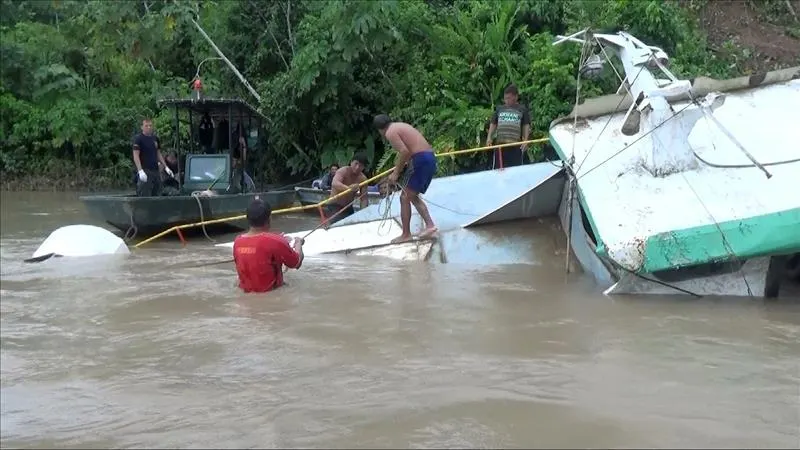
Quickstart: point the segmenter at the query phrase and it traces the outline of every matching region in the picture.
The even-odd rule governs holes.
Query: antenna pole
[[[227,64],[253,96],[261,103],[261,97],[226,56],[222,52],[208,35],[194,18],[191,18],[192,22],[203,36],[209,43],[217,53]]]

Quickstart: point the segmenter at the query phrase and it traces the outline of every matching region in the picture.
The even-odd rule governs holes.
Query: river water
[[[731,299],[605,298],[583,275],[563,276],[562,237],[554,230],[550,246],[542,245],[539,265],[476,267],[351,258],[307,258],[302,270],[287,275],[290,286],[266,295],[240,295],[231,264],[188,269],[190,264],[219,260],[229,256],[201,237],[183,249],[176,240],[158,241],[126,258],[21,264],[53,229],[71,223],[91,223],[75,194],[3,193],[1,230],[2,448],[264,448],[291,447],[494,448],[677,447],[800,448],[800,305]],[[275,226],[285,232],[311,227],[314,217],[277,218]]]

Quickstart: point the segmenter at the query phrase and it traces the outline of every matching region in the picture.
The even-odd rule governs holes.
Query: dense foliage
[[[568,112],[574,103],[579,44],[552,46],[554,35],[590,27],[607,31],[626,29],[649,44],[662,46],[672,57],[672,70],[680,75],[730,76],[740,70],[733,60],[707,51],[705,38],[690,15],[691,9],[659,0],[521,0],[517,1],[427,0],[324,1],[298,0],[189,2],[157,0],[119,2],[51,0],[27,1],[2,0],[2,76],[0,80],[0,169],[6,179],[40,177],[41,182],[67,180],[74,185],[130,182],[130,139],[145,114],[156,114],[156,99],[165,96],[189,97],[189,84],[202,60],[218,56],[193,25],[195,19],[259,92],[260,105],[223,62],[214,59],[203,63],[201,74],[208,95],[238,96],[259,107],[268,119],[269,151],[262,154],[256,174],[271,183],[311,177],[333,162],[346,162],[355,150],[369,153],[374,169],[387,163],[379,136],[370,128],[371,116],[382,111],[419,126],[438,150],[472,147],[483,143],[490,113],[509,81],[517,84],[533,115],[533,137],[545,136],[550,120]],[[447,171],[465,170],[482,164],[489,155],[461,156],[441,166]],[[583,83],[582,96],[591,96],[618,86],[612,72],[594,83]],[[159,135],[170,134],[171,112],[162,110],[155,118]]]

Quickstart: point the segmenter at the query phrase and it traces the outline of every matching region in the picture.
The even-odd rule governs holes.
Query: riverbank
[[[4,173],[0,173],[1,180],[0,187],[1,191],[12,192],[30,191],[39,192],[93,192],[119,190],[133,190],[131,179],[121,180],[105,177],[94,177],[82,179],[73,176],[67,177],[58,177],[43,175],[9,175]]]
[[[46,174],[34,175],[11,175],[0,171],[0,190],[7,192],[65,192],[88,193],[116,191],[132,192],[136,189],[133,180],[133,175],[128,176],[88,175],[81,175],[77,173],[50,175]],[[310,180],[293,181],[289,180],[285,182],[274,184],[268,184],[256,179],[256,184],[261,190],[290,189],[298,185],[306,183],[310,185]]]
[[[716,1],[700,1],[682,0],[682,4],[692,12],[701,28],[707,35],[711,52],[717,55],[736,53],[734,60],[739,72],[750,74],[790,67],[800,64],[800,19],[797,15],[800,11],[800,0],[767,1],[759,2],[732,1],[728,2]]]

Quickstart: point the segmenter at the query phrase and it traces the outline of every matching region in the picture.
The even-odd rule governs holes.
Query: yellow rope
[[[240,215],[198,222],[196,223],[174,226],[134,245],[133,248],[138,248],[161,237],[174,231],[201,226],[245,219],[247,215]],[[548,138],[536,139],[504,144],[497,144],[469,149],[452,151],[436,154],[437,157],[453,156],[490,150],[494,150],[505,147],[519,146],[523,144],[533,144],[547,142]],[[350,191],[344,191],[315,204],[286,208],[273,211],[272,214],[284,214],[305,211],[323,206],[347,194]],[[367,185],[391,173],[395,169],[391,168],[360,183],[359,188]]]

